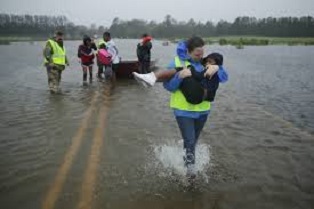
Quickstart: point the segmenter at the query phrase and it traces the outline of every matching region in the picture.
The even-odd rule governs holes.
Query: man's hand
[[[48,63],[48,65],[51,69],[52,68],[55,66],[54,63],[50,62],[52,63]]]
[[[191,70],[186,68],[182,70],[179,72],[179,76],[181,79],[185,79],[184,78],[192,76]]]
[[[206,71],[204,75],[204,77],[206,77],[210,79],[211,79],[212,76],[217,72],[219,68],[218,65],[206,65]]]

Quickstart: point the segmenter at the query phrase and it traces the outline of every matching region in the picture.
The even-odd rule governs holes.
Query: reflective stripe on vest
[[[48,40],[49,43],[51,47],[53,52],[52,57],[52,62],[55,64],[61,65],[65,65],[66,62],[65,61],[66,51],[64,47],[62,48],[60,47],[58,43],[53,40]],[[48,63],[48,60],[45,59],[45,63]]]
[[[187,102],[186,99],[182,93],[180,89],[177,90],[171,93],[170,103],[170,107],[172,108],[181,110],[199,112],[206,111],[210,110],[211,106],[210,102],[206,101],[201,102],[203,103],[197,104],[195,105]],[[175,57],[175,67],[182,67],[183,63],[184,64],[186,68],[189,65],[191,65],[190,62],[186,61],[185,62],[181,61],[179,57],[177,57],[179,56]]]

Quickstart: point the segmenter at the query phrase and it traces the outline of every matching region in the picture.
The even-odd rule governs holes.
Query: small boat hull
[[[122,61],[120,62],[118,67],[116,71],[116,77],[119,78],[133,78],[133,72],[139,72],[139,62],[134,60],[130,61]],[[151,65],[150,67],[152,71],[154,70],[156,61],[151,61]]]
[[[169,41],[164,41],[163,43],[162,41],[162,46],[169,46]]]

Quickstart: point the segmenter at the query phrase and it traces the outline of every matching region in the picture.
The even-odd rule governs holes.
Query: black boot
[[[83,82],[86,82],[87,80],[87,73],[83,73]]]

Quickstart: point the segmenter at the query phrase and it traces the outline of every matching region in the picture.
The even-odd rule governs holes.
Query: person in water
[[[43,51],[44,61],[47,71],[49,88],[51,93],[56,93],[59,91],[59,87],[61,80],[61,76],[64,69],[65,69],[65,65],[69,66],[69,63],[66,54],[66,52],[63,41],[63,32],[59,31],[57,31],[54,36],[54,37],[47,40],[45,47]]]
[[[89,78],[90,82],[92,81],[93,77],[93,67],[95,55],[94,56],[93,50],[97,50],[97,48],[95,44],[92,41],[90,37],[85,35],[83,38],[83,42],[78,48],[78,54],[77,54],[80,59],[81,64],[83,72],[83,82],[85,83],[87,80],[87,75],[89,71]]]
[[[140,43],[137,44],[137,49],[136,51],[138,59],[139,65],[139,72],[145,74],[143,73],[148,73],[150,72],[150,68],[151,56],[152,42],[151,44],[152,37],[147,34],[143,34]]]
[[[210,67],[207,71],[203,65],[203,59],[202,59],[204,51],[203,47],[205,42],[199,37],[193,37],[185,41],[179,42],[177,49],[177,55],[168,66],[169,71],[168,72],[172,76],[165,76],[167,80],[163,84],[165,89],[171,92],[170,105],[173,111],[184,142],[183,147],[185,151],[184,161],[187,168],[187,175],[192,178],[196,176],[195,165],[195,149],[198,139],[210,113],[211,107],[211,103],[206,99],[196,105],[188,102],[183,94],[182,90],[180,88],[185,78],[192,77],[192,70],[204,76],[212,79],[217,71],[217,80],[220,82],[226,82],[228,79],[228,75],[223,67]],[[161,74],[157,74],[155,81],[161,77]],[[188,83],[186,87],[191,87],[195,84]],[[213,58],[208,58],[206,62]],[[153,77],[153,73],[149,75]],[[204,89],[201,90],[204,94]],[[215,63],[217,64],[223,64],[222,63]],[[188,69],[189,65],[191,69]]]
[[[105,45],[106,49],[109,53],[111,56],[111,64],[107,65],[105,65],[101,63],[98,61],[98,78],[102,79],[102,75],[105,67],[105,70],[112,72],[111,80],[115,81],[115,71],[119,68],[119,64],[121,59],[119,55],[119,51],[113,40],[112,40],[110,32],[104,32],[103,37],[104,38],[100,40],[98,44],[98,46]]]

